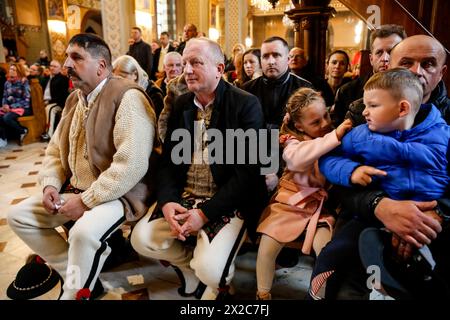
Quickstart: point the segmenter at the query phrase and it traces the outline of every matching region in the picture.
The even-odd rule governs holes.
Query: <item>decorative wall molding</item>
[[[65,53],[67,46],[67,41],[66,34],[61,33],[53,32],[49,30],[49,32],[51,43],[52,58],[62,63],[65,61]]]
[[[101,10],[102,5],[101,2],[103,1],[99,0],[68,0],[68,5],[75,5],[85,7],[87,8]]]
[[[186,24],[191,23],[199,27],[200,23],[199,15],[200,9],[200,4],[199,0],[186,0],[185,3],[185,10]],[[200,30],[198,31],[202,31],[204,30]],[[204,7],[203,10],[205,10]]]
[[[241,22],[240,18],[239,5],[238,1],[232,0],[225,0],[225,33],[226,37],[225,48],[223,48],[226,53],[230,54],[233,46],[240,41],[240,30]]]
[[[113,60],[124,53],[127,50],[121,47],[121,34],[120,29],[122,25],[121,16],[121,5],[122,0],[102,0],[101,5],[102,3],[102,21],[103,27],[104,39],[109,46],[112,54]]]
[[[81,23],[81,16],[80,7],[77,5],[70,5],[69,4],[67,12],[68,10],[67,17],[68,15],[67,23],[68,29],[80,29]]]

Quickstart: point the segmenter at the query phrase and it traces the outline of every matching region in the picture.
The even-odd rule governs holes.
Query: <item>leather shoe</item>
[[[195,275],[193,270],[183,268],[183,270],[178,267],[172,265],[181,282],[181,286],[178,290],[178,293],[183,297],[189,297],[193,296],[200,300],[205,290],[206,285],[201,282]]]
[[[91,294],[90,300],[93,300],[99,298],[105,291],[103,286],[100,280],[101,279],[97,279],[97,280],[93,289],[91,293]]]

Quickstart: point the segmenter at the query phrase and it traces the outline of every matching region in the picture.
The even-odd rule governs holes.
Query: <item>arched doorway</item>
[[[101,12],[100,10],[89,10],[84,16],[81,25],[80,30],[81,28],[81,32],[93,33],[99,35],[97,36],[103,37],[103,30]]]

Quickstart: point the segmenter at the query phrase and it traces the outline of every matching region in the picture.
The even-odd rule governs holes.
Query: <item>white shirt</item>
[[[168,53],[169,45],[171,44],[168,44],[165,48],[161,47],[161,49],[158,64],[158,72],[163,72],[164,70],[164,58],[167,53]]]
[[[50,88],[50,84],[52,80],[53,76],[50,76],[50,77],[47,83],[46,87],[44,91],[44,95],[43,97],[44,101],[48,102],[49,101],[50,101],[52,97],[51,96]]]

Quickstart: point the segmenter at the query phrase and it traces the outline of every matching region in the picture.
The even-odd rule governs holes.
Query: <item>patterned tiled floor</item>
[[[15,143],[10,143],[7,147],[0,149],[0,300],[7,299],[6,292],[7,287],[14,279],[17,272],[24,263],[31,251],[12,231],[7,224],[6,214],[10,206],[17,204],[32,195],[41,193],[41,189],[37,181],[39,171],[41,167],[46,143],[36,143],[19,148]],[[178,295],[177,290],[179,282],[175,272],[170,268],[163,267],[159,262],[142,259],[137,261],[124,264],[110,271],[101,273],[100,278],[107,292],[102,298],[106,300],[174,300],[187,299]],[[292,268],[277,270],[272,293],[275,299],[303,299],[306,292],[311,271],[312,257],[301,257],[298,265]],[[248,252],[236,258],[236,271],[233,283],[236,293],[234,298],[250,300],[254,299],[256,288],[256,279],[255,270],[256,252]]]

